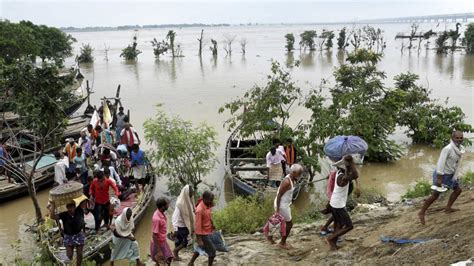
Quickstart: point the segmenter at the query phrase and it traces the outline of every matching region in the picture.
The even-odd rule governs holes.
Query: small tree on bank
[[[293,33],[289,33],[285,35],[286,43],[285,47],[288,53],[289,52],[291,51],[294,50],[295,37]]]
[[[93,49],[90,44],[82,44],[82,46],[80,49],[80,54],[77,59],[79,63],[93,63],[94,59],[93,54],[92,56],[93,50]]]
[[[2,85],[8,87],[13,91],[14,103],[14,110],[20,117],[19,121],[22,128],[29,131],[39,139],[38,147],[39,151],[35,156],[34,163],[31,172],[25,172],[26,182],[29,194],[34,206],[37,223],[43,220],[40,206],[36,197],[36,192],[34,182],[34,177],[37,165],[44,154],[46,141],[61,133],[67,123],[67,114],[64,112],[66,100],[71,97],[71,92],[65,88],[72,83],[72,74],[70,78],[59,77],[59,72],[56,65],[48,63],[44,63],[40,68],[36,67],[31,62],[21,61],[13,65],[4,69],[3,72]]]
[[[211,172],[217,162],[215,152],[218,144],[216,140],[217,133],[213,128],[203,124],[195,127],[190,121],[186,121],[176,116],[171,117],[159,108],[154,118],[148,119],[144,124],[146,141],[155,147],[151,151],[151,157],[156,165],[156,172],[161,176],[168,178],[168,190],[173,195],[179,195],[180,190],[184,185],[189,184],[197,191],[197,186],[203,182],[203,178]]]

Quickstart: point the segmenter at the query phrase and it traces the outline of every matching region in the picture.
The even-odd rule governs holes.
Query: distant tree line
[[[192,24],[164,24],[156,25],[158,24],[152,25],[126,25],[114,27],[99,26],[89,27],[61,27],[60,29],[64,31],[101,31],[124,30],[144,29],[163,28],[179,28],[202,27],[229,27],[231,24],[208,24],[194,23]]]

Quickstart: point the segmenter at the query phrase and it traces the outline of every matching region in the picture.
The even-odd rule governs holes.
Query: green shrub
[[[470,171],[469,171],[465,173],[463,177],[462,175],[460,182],[461,181],[462,184],[467,185],[474,185],[474,172]]]
[[[216,211],[213,215],[213,220],[217,229],[221,229],[225,233],[253,233],[263,227],[270,215],[274,212],[273,205],[273,197],[267,197],[263,202],[258,200],[256,197],[250,197],[246,198],[242,197],[236,197],[235,199],[228,203],[226,207],[221,210]]]
[[[93,53],[93,49],[90,44],[83,44],[81,48],[80,49],[80,54],[77,59],[79,63],[92,63],[94,60]]]
[[[431,183],[426,180],[421,180],[417,181],[414,187],[408,189],[406,193],[401,197],[405,199],[410,199],[422,197],[427,196],[431,194]]]

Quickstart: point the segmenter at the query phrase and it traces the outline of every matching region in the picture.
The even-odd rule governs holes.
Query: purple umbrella
[[[324,151],[326,155],[333,161],[337,161],[341,160],[343,156],[350,154],[359,154],[363,157],[368,148],[367,143],[361,138],[357,136],[336,136],[327,142],[324,147]]]

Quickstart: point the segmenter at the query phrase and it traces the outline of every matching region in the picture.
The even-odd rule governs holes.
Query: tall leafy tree
[[[76,41],[71,35],[67,34],[56,28],[43,25],[36,25],[28,21],[22,21],[18,23],[13,23],[6,20],[0,22],[0,56],[4,59],[6,64],[12,64],[15,60],[24,59],[28,59],[35,63],[37,57],[41,58],[43,62],[49,60],[55,63],[61,67],[65,58],[72,55],[72,44]]]

